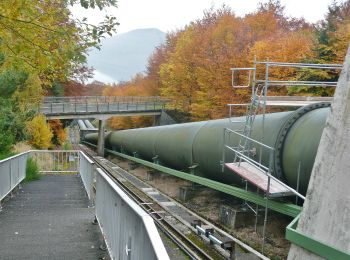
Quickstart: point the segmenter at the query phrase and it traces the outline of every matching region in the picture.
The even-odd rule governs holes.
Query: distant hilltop
[[[112,80],[118,82],[130,80],[135,74],[145,71],[148,59],[153,52],[155,48],[165,41],[166,34],[158,29],[152,28],[146,29],[138,29],[126,33],[120,34],[104,40],[102,42],[101,50],[94,49],[89,53],[88,60],[88,65],[96,69],[97,71],[95,79],[101,81],[106,81],[106,79]]]

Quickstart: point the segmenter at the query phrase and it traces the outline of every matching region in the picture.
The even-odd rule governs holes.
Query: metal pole
[[[223,147],[222,162],[222,172],[224,172],[225,167],[225,163],[226,157],[225,159],[225,154],[226,148],[225,150],[226,140],[226,130],[224,127],[223,132]]]
[[[262,127],[261,138],[260,142],[264,143],[263,142],[264,136],[265,125],[265,121],[266,105],[266,98],[268,85],[269,71],[269,63],[266,63],[265,81],[265,85],[263,88],[263,112]],[[263,149],[260,145],[260,149],[259,162],[261,165],[262,157],[262,149]],[[259,106],[261,105],[259,104],[258,104]]]
[[[262,247],[262,254],[264,254],[265,245],[266,229],[267,220],[268,212],[268,203],[269,195],[270,181],[270,177],[268,177],[268,182],[266,194],[266,199],[265,210],[264,221],[263,230]]]
[[[256,204],[256,212],[255,227],[255,231],[257,234],[257,230],[258,218],[259,206],[260,205]],[[259,193],[259,188],[257,188],[257,196]]]
[[[297,182],[296,191],[299,192],[299,185],[300,177],[301,165],[301,161],[299,161],[298,168],[297,178]],[[298,201],[298,196],[296,196],[296,202],[295,202],[297,205]]]
[[[265,245],[266,229],[267,220],[268,212],[268,203],[270,190],[271,174],[272,173],[271,170],[273,166],[274,150],[270,151],[269,160],[268,176],[268,180],[266,194],[265,214],[264,217],[263,235],[262,248],[262,253],[264,254]]]
[[[13,197],[12,190],[12,186],[11,188],[12,184],[12,160],[10,160],[9,163],[10,168],[9,171],[9,176],[10,178],[9,187],[10,185],[9,190],[11,190],[10,195],[10,197]]]

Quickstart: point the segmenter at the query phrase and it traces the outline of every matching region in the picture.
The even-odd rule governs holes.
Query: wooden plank
[[[239,166],[238,167],[238,163],[226,163],[225,165],[234,172],[254,185],[265,192],[267,192],[268,178],[268,177],[263,170],[259,170],[259,169],[246,162],[241,162]],[[285,187],[276,181],[272,179],[270,179],[270,184],[269,195],[273,197],[280,196],[284,196],[291,195],[291,192]]]

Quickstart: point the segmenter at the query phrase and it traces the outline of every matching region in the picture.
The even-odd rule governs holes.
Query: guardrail
[[[39,107],[38,112],[45,114],[54,114],[63,113],[67,114],[72,113],[97,113],[120,112],[124,112],[131,111],[135,112],[140,111],[150,111],[163,110],[165,107],[165,101],[135,101],[131,102],[123,101],[118,101],[114,102],[109,102],[93,103],[85,102],[87,103],[73,102],[58,102],[44,103]]]
[[[102,103],[123,102],[152,102],[165,101],[165,100],[158,96],[76,96],[60,97],[56,97],[50,96],[52,97],[44,97],[42,101],[42,103],[92,103]]]
[[[38,166],[40,173],[78,173],[79,169],[79,150],[31,150],[30,155],[36,162]]]
[[[0,161],[0,211],[1,209],[1,200],[7,196],[11,191],[25,179],[26,173],[26,169],[27,159],[30,152],[25,152],[5,159]]]
[[[92,202],[94,195],[93,185],[94,177],[94,170],[95,172],[94,166],[94,162],[87,157],[84,152],[80,152],[79,165],[79,172],[82,180],[89,199],[91,204],[94,202]]]
[[[102,170],[98,168],[96,176],[96,217],[98,221],[105,239],[110,256],[113,259],[158,259],[165,260],[169,259],[166,251],[157,230],[152,218],[145,212],[118,187]]]

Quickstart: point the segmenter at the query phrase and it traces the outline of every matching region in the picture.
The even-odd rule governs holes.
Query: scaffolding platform
[[[257,168],[246,162],[237,162],[235,163],[227,163],[225,164],[228,168],[241,177],[265,192],[266,193],[268,191],[268,197],[280,197],[294,195],[289,189],[270,177],[270,186],[269,191],[267,190],[269,176],[263,171]]]
[[[269,106],[276,106],[295,107],[299,107],[308,105],[321,102],[332,102],[333,98],[334,97],[319,97],[299,96],[267,96],[266,99],[266,105]]]

